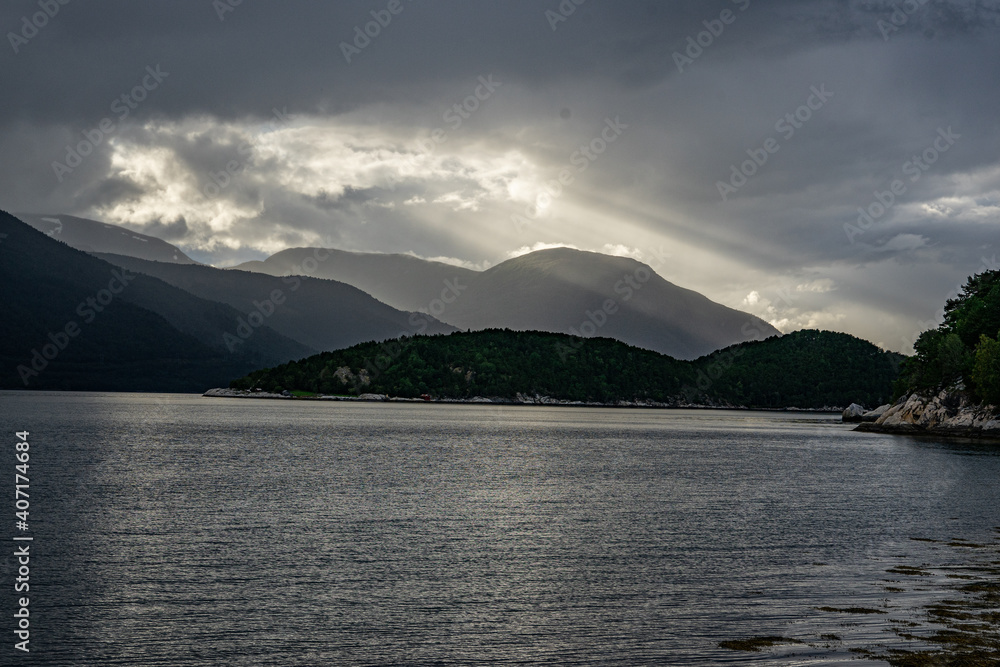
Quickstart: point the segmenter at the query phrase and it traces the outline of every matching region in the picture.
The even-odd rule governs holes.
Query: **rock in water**
[[[891,406],[891,404],[886,404],[864,413],[861,418],[861,422],[874,422],[886,412]]]
[[[853,402],[850,406],[843,411],[842,416],[842,422],[862,422],[862,417],[866,411],[864,407]]]

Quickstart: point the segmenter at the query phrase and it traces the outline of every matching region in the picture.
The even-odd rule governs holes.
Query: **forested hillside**
[[[870,408],[887,403],[892,399],[892,387],[905,356],[896,353],[886,352],[866,341],[847,334],[812,330],[802,330],[780,337],[774,337],[765,341],[744,343],[721,350],[693,362],[698,370],[697,385],[709,399],[736,404],[772,408],[791,406],[805,407],[844,406],[854,402]]]
[[[939,327],[921,333],[914,346],[916,354],[906,362],[896,388],[898,394],[927,390],[936,391],[961,382],[974,399],[1000,407],[1000,271],[992,270],[970,277],[957,297],[946,302],[944,322]]]
[[[901,355],[885,352],[867,342],[842,333],[805,331],[734,346],[688,363],[605,338],[581,339],[565,334],[495,330],[397,339],[383,343],[372,342],[259,371],[232,382],[231,388],[350,395],[373,393],[412,398],[425,394],[438,398],[466,399],[478,396],[511,399],[519,394],[585,402],[652,401],[676,405],[693,403],[774,408],[818,408],[862,402],[872,407],[889,400]]]

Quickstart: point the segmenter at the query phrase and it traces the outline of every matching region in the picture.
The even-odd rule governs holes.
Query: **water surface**
[[[873,641],[892,642],[887,620],[908,618],[915,604],[939,593],[930,580],[892,597],[885,592],[886,568],[943,557],[934,544],[910,539],[988,539],[1000,513],[1000,452],[994,447],[854,433],[834,416],[786,413],[241,400],[178,395],[0,392],[4,430],[32,431],[32,664],[128,665],[557,664],[840,664],[852,657],[848,649]],[[773,634],[811,642],[754,655],[718,648],[722,639]],[[815,610],[823,605],[879,607],[890,614],[847,617]],[[842,638],[825,647],[814,640],[826,632]]]

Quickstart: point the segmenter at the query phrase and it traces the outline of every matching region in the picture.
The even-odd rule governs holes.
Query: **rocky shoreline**
[[[867,419],[874,411],[863,414],[855,431],[912,435],[929,435],[949,437],[1000,439],[1000,407],[973,403],[963,388],[957,387],[944,390],[933,395],[915,393],[902,396],[895,403],[877,408],[880,413],[873,420]],[[849,420],[845,410],[845,421]]]
[[[668,403],[649,400],[638,400],[610,402],[590,402],[556,399],[548,396],[517,394],[515,398],[489,397],[478,396],[467,399],[435,398],[431,399],[391,397],[384,394],[362,394],[358,396],[321,395],[315,396],[296,396],[287,391],[281,394],[262,391],[241,390],[226,388],[213,388],[205,392],[202,396],[220,398],[261,399],[322,401],[428,403],[463,404],[526,405],[535,405],[573,407],[606,407],[672,409],[759,410],[766,411],[816,413],[841,413],[841,407],[826,407],[817,409],[789,407],[782,409],[749,408],[742,406],[690,403],[680,400]]]

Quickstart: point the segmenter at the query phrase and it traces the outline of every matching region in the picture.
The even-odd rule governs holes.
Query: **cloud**
[[[599,252],[610,255],[624,257],[629,257],[641,261],[643,260],[643,253],[640,249],[627,246],[623,244],[616,244],[608,243],[601,247]]]
[[[428,257],[423,257],[411,252],[405,254],[429,261],[442,263],[460,267],[476,271],[485,271],[491,267],[492,263],[486,261],[475,263],[459,258],[442,256]]]
[[[208,1],[178,0],[167,5],[108,0],[99,9],[71,2],[17,53],[0,51],[0,87],[12,92],[0,115],[0,207],[94,217],[167,238],[200,260],[226,265],[299,244],[444,258],[458,265],[486,267],[533,249],[564,246],[635,257],[675,283],[790,327],[826,324],[899,347],[960,280],[996,252],[1000,214],[1000,133],[994,112],[1000,101],[1000,57],[1000,2],[943,0],[925,3],[888,34],[882,25],[906,4],[880,0],[765,1],[707,6],[703,1],[584,3],[553,31],[542,6],[533,1],[411,3],[348,64],[339,45],[371,16],[363,3],[243,2],[221,21]],[[736,17],[682,73],[672,58],[726,6]],[[169,76],[123,119],[111,107],[141,81],[146,67],[159,65]],[[887,212],[852,240],[844,231],[898,179],[905,187]],[[60,179],[52,170],[107,117],[115,124],[72,172]],[[718,186],[767,145],[778,149],[724,202]],[[924,155],[947,127],[960,137],[913,180],[906,166]],[[15,26],[38,6],[35,0],[0,3],[0,25]],[[614,144],[600,139],[607,118],[629,125]],[[812,89],[823,86],[834,94],[818,110],[808,108]],[[486,98],[481,76],[501,82]]]
[[[530,246],[523,246],[514,250],[506,252],[506,258],[511,259],[518,257],[537,251],[556,248],[569,248],[578,250],[580,249],[575,246],[567,244],[555,243],[536,242]]]
[[[924,237],[914,234],[898,234],[878,248],[879,251],[912,251],[927,245],[927,241]]]
[[[796,291],[799,292],[825,293],[830,292],[836,289],[834,281],[828,278],[822,278],[805,283],[796,285]]]

